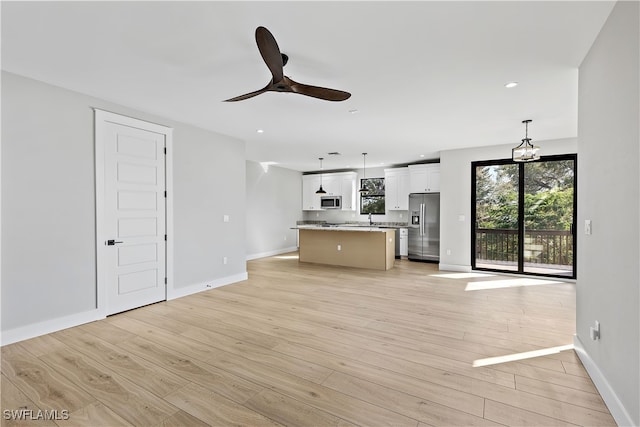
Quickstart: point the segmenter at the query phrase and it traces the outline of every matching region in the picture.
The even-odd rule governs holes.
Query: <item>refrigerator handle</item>
[[[425,209],[425,205],[426,204],[422,203],[420,205],[420,235],[423,236],[425,235],[424,226]]]

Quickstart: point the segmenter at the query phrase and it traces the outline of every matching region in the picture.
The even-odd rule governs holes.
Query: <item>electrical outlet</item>
[[[223,222],[229,222],[229,215],[223,215]]]
[[[587,235],[591,235],[592,233],[592,221],[587,219],[587,220],[584,221],[584,233]]]
[[[224,264],[226,265],[228,261],[228,258],[227,257],[223,257],[223,264]]]
[[[596,340],[600,339],[600,322],[596,320],[594,326],[595,327],[590,327],[590,337],[592,340]]]
[[[452,251],[451,253],[451,249],[447,249],[446,251],[446,255],[451,255]]]
[[[341,251],[341,245],[337,245],[337,250],[340,251]]]

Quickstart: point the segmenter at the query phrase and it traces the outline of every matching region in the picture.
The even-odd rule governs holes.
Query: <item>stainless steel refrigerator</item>
[[[440,193],[413,193],[409,195],[409,210],[410,216],[408,230],[408,257],[410,260],[431,261],[439,262],[440,244]]]

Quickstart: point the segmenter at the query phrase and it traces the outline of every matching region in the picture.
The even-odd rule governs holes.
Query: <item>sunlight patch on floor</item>
[[[297,255],[284,255],[282,256],[276,256],[273,258],[280,259],[297,259],[300,257]]]
[[[480,290],[497,289],[513,287],[519,287],[554,284],[559,284],[564,282],[549,280],[525,278],[516,278],[518,279],[495,280],[476,282],[468,282],[465,291],[473,291]]]
[[[574,348],[573,344],[570,344],[562,346],[554,347],[543,349],[520,353],[475,360],[473,363],[473,367],[481,367],[510,362],[544,356],[552,354],[556,354],[562,351],[569,350]]]
[[[494,277],[494,274],[478,273],[444,273],[442,274],[434,274],[430,276],[433,277],[442,278],[459,279],[482,278],[487,277]]]

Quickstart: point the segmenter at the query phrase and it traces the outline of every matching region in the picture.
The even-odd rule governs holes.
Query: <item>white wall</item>
[[[579,69],[578,172],[578,223],[583,224],[585,219],[592,219],[592,235],[580,235],[578,241],[577,332],[576,342],[581,358],[619,425],[640,425],[640,223],[640,188],[639,75],[639,14],[639,2],[618,2]],[[601,324],[601,340],[592,341],[589,336],[589,329],[597,319]]]
[[[247,185],[246,200],[246,251],[248,259],[252,259],[297,250],[296,235],[296,230],[291,229],[302,216],[301,208],[302,204],[302,181],[300,172],[278,167],[272,165],[265,171],[258,162],[246,161],[246,181]]]
[[[203,288],[206,283],[223,283],[246,275],[245,224],[245,148],[243,142],[187,125],[156,117],[98,99],[9,73],[2,72],[2,240],[1,297],[3,344],[8,336],[13,340],[51,328],[70,326],[73,322],[95,320],[82,314],[96,310],[94,123],[92,106],[98,108],[174,127],[174,235],[174,285],[178,293],[188,293]],[[230,216],[230,222],[222,223],[224,213]],[[222,256],[228,256],[229,264],[222,265]]]
[[[471,267],[471,163],[475,161],[505,159],[511,158],[511,149],[519,144],[519,140],[515,139],[513,144],[443,151],[440,154],[441,176],[440,249],[440,270],[470,271]],[[541,149],[541,155],[551,155],[576,153],[577,147],[577,142],[575,138],[556,140],[534,141]],[[535,127],[529,131],[535,137]],[[452,252],[447,256],[447,250]]]

